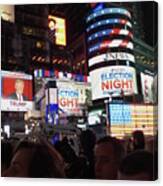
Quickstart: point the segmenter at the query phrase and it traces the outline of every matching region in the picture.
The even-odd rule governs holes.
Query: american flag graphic
[[[112,24],[121,24],[129,27],[132,28],[132,26],[131,22],[125,19],[120,19],[114,18],[116,19],[107,19],[96,22],[88,27],[86,31],[88,32],[91,31],[91,30],[101,26],[106,25],[106,26]]]
[[[125,135],[126,134],[130,134],[135,130],[141,130],[147,135],[154,135],[157,131],[156,132],[157,126],[157,122],[158,124],[157,117],[157,107],[152,105],[146,104],[138,105],[140,104],[110,104],[109,109],[110,107],[110,117],[111,131],[113,136],[117,136],[121,137]]]

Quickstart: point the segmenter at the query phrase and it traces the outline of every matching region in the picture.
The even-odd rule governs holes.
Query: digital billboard
[[[1,71],[1,96],[2,94],[1,103],[1,110],[4,111],[25,111],[32,110],[33,103],[32,100],[32,76],[27,74],[22,73],[5,71]]]
[[[111,125],[123,125],[123,124],[127,125],[131,124],[132,120],[131,116],[132,112],[131,114],[131,109],[130,105],[124,104],[111,104],[109,105],[110,107],[110,121]]]
[[[58,95],[59,108],[67,115],[82,115],[83,111],[82,110],[83,106],[86,102],[86,91],[88,88],[88,84],[86,87],[86,84],[72,82],[70,81],[57,81]]]
[[[157,103],[158,101],[158,75],[156,74],[153,79],[152,89],[153,95],[153,99],[154,103]]]
[[[0,5],[0,15],[2,19],[3,20],[14,23],[15,21],[15,10],[14,5]]]
[[[153,82],[154,78],[151,76],[147,74],[141,73],[141,78],[142,92],[145,104],[146,103],[152,103],[154,102],[153,95],[153,89],[152,91]]]
[[[90,72],[91,83],[92,89],[92,96],[93,100],[109,97],[120,96],[123,91],[124,96],[125,95],[130,95],[135,94],[137,93],[136,74],[135,69],[131,67],[125,66],[111,66],[109,67],[105,67],[97,69],[94,70]]]
[[[112,61],[123,60],[130,61],[134,63],[135,61],[134,55],[126,52],[111,52],[107,53],[95,56],[89,59],[88,62],[89,67],[93,66],[94,65],[100,64],[102,62],[107,62]]]
[[[81,115],[83,114],[83,108],[86,104],[90,104],[91,94],[91,87],[89,83],[80,82],[76,82],[71,80],[56,80],[57,90],[57,99],[59,108],[59,112],[60,116]],[[35,78],[35,87],[37,87],[37,91],[35,95],[36,102],[37,101],[41,100],[41,110],[44,111],[44,109],[45,111],[46,99],[41,99],[46,95],[45,86],[46,82],[48,82],[48,79],[42,78],[41,79]],[[56,103],[56,91],[52,92],[51,91],[50,99]],[[42,87],[41,85],[42,83]]]
[[[98,17],[102,17],[104,15],[109,15],[109,14],[111,15],[116,14],[114,15],[118,14],[125,15],[130,18],[131,18],[131,16],[130,12],[125,9],[121,8],[101,8],[103,9],[99,10],[95,13],[94,12],[89,15],[86,20],[86,22],[89,22],[94,19]]]
[[[88,123],[89,125],[93,125],[102,124],[101,121],[101,117],[103,116],[104,118],[103,114],[103,110],[101,109],[97,110],[94,110],[89,112],[88,115]]]
[[[130,134],[135,130],[141,130],[147,135],[155,135],[157,131],[157,123],[158,125],[157,116],[157,107],[152,105],[143,105],[135,104],[137,105],[131,104],[124,104],[126,103],[118,104],[110,103],[109,106],[109,110],[111,130],[112,135],[119,136],[123,136],[126,134]]]
[[[53,42],[58,45],[66,46],[66,20],[64,18],[58,17],[51,15],[49,15],[48,18],[48,22],[49,22],[48,26],[50,31],[51,31],[51,35],[55,37],[53,38],[54,40]],[[56,35],[53,35],[54,34]]]

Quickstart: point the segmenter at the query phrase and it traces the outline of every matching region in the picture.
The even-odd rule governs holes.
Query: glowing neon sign
[[[95,12],[87,17],[86,22],[88,22],[95,18],[103,15],[112,14],[120,14],[125,15],[130,18],[131,18],[131,14],[125,9],[121,8],[106,8],[101,10],[100,10],[96,12]]]

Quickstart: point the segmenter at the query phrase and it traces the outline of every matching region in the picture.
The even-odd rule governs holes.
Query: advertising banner
[[[90,55],[92,52],[99,51],[103,49],[112,48],[118,47],[122,47],[124,48],[133,50],[133,42],[128,41],[130,40],[115,39],[110,40],[112,39],[108,40],[105,40],[94,45],[88,48],[90,49],[88,51]]]
[[[80,101],[84,95],[84,86],[78,86],[74,83],[70,82],[63,82],[59,81],[61,82],[57,82],[58,91],[58,95],[59,107],[61,109],[68,115],[73,115],[71,114],[77,115],[81,115],[82,113],[82,111],[80,107]],[[83,88],[83,95],[81,92]]]
[[[50,15],[48,16],[49,24],[50,25],[48,25],[51,32],[51,35],[55,34],[54,39],[54,43],[58,45],[66,46],[66,20],[63,18],[58,17]]]
[[[101,124],[101,118],[100,117],[102,116],[103,110],[101,109],[102,110],[98,109],[100,110],[95,110],[88,113],[88,124],[90,125],[94,125]]]
[[[45,90],[46,101],[46,105],[51,104],[57,104],[58,103],[57,96],[57,88],[50,88]]]
[[[133,62],[133,63],[135,62],[134,55],[129,53],[123,52],[109,52],[109,53],[98,55],[89,59],[88,62],[90,68],[92,66],[98,64],[102,62],[106,62],[120,60],[124,60],[128,61],[126,60]]]
[[[122,136],[125,134],[130,134],[135,130],[141,130],[147,135],[153,135],[157,132],[156,128],[157,128],[158,121],[157,120],[157,107],[152,105],[143,105],[135,104],[137,105],[129,104],[116,104],[110,103],[109,106],[109,110],[110,120],[112,135],[117,135]]]
[[[152,76],[142,73],[141,74],[141,79],[142,91],[145,104],[146,103],[152,103],[154,102],[153,95],[153,89],[152,91],[153,82],[154,78]]]
[[[15,21],[15,10],[14,5],[0,5],[0,15],[2,19],[3,20],[14,23]]]
[[[124,104],[109,104],[110,108],[110,119],[111,125],[125,125],[123,124],[127,125],[131,124],[132,120],[132,110],[130,105]]]
[[[59,114],[64,116],[68,115],[82,115],[83,109],[83,108],[86,104],[90,104],[91,98],[91,88],[90,83],[78,82],[73,81],[69,80],[56,80],[57,91],[56,89],[50,89],[49,92],[49,100],[51,104],[58,104]],[[40,80],[39,83],[41,85],[42,83],[42,87],[40,86],[40,91],[44,89],[43,93],[44,92],[45,97],[44,99],[42,95],[41,101],[42,100],[40,104],[41,104],[41,108],[40,108],[43,113],[46,109],[45,108],[48,102],[48,92],[49,91],[45,90],[44,82],[44,78],[43,77],[41,82]],[[37,88],[37,84],[38,82],[36,77],[35,81],[35,85]],[[38,93],[40,92],[38,88]],[[39,94],[38,97],[40,97]]]
[[[135,94],[137,93],[136,74],[135,69],[131,67],[123,66],[113,66],[111,67],[105,67],[91,71],[90,74],[92,90],[92,96],[93,100],[109,97],[111,97],[120,96],[123,91],[123,95],[130,95]]]
[[[25,111],[32,110],[33,105],[32,98],[32,76],[27,74],[14,72],[5,71],[1,71],[1,77],[2,81],[1,90],[2,97],[1,102],[1,110],[4,111]]]

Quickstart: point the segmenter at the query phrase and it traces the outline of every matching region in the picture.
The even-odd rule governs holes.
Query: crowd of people
[[[63,140],[57,140],[53,145],[43,136],[37,136],[37,139],[30,139],[28,136],[24,139],[13,139],[3,140],[1,143],[1,175],[4,177],[19,177],[42,178],[61,178],[84,179],[94,179],[117,180],[146,180],[148,181],[157,179],[158,162],[157,161],[157,139],[153,140],[147,143],[144,135],[142,131],[135,131],[131,138],[120,140],[114,137],[106,136],[97,140],[95,135],[90,129],[85,131],[82,131],[77,141],[66,136],[61,139]]]

